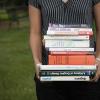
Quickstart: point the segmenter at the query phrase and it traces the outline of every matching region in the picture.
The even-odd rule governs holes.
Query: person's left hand
[[[91,81],[97,82],[100,78],[100,61],[96,61],[97,68],[96,73],[94,77]]]

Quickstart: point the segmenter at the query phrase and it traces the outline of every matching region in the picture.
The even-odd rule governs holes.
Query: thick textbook
[[[47,71],[52,70],[96,70],[96,65],[40,65],[40,71],[45,70],[49,70]]]
[[[90,47],[90,41],[88,40],[48,40],[46,41],[45,42],[45,47],[52,48],[50,47],[61,48],[66,48],[64,47],[68,48],[73,47],[73,48],[78,47],[76,48],[81,47]]]
[[[43,69],[40,73],[40,76],[92,76],[90,77],[94,76],[96,71],[94,70],[90,71],[92,70],[81,70],[83,71],[77,70],[72,70],[74,71],[70,70],[66,70],[62,71],[63,70],[57,71],[53,70],[55,71],[51,70],[53,71],[50,71],[46,70],[48,71],[44,70],[43,72]]]
[[[40,79],[40,81],[90,81],[91,80],[90,76],[41,76]]]
[[[48,55],[48,64],[51,65],[94,65],[95,63],[95,56],[93,55]]]

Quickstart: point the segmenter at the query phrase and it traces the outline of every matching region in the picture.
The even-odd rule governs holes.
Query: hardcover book
[[[48,64],[51,65],[94,65],[95,63],[95,59],[94,55],[49,55],[48,60]]]

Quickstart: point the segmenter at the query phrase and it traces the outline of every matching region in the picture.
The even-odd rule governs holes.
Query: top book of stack
[[[83,27],[82,24],[80,28],[76,26],[77,27],[73,27],[71,28],[67,26],[61,25],[53,25],[55,24],[51,25],[51,23],[48,28],[47,35],[93,35],[93,32],[92,28],[88,27]]]

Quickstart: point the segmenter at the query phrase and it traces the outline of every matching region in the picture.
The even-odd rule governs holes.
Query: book
[[[57,61],[56,56],[51,57],[53,56],[51,55],[47,55],[49,56],[48,59],[48,64],[54,64],[54,66],[57,62],[55,61]]]
[[[93,35],[93,33],[92,28],[62,28],[56,27],[58,28],[51,27],[49,29],[48,27],[47,34],[48,35]]]
[[[42,70],[40,73],[40,76],[94,76],[96,72],[95,70],[89,71],[91,70],[82,70],[84,71],[76,70],[71,71],[73,70],[67,70],[61,71],[63,70],[57,71],[53,70],[55,71],[47,71],[49,70],[45,71]]]
[[[52,48],[50,47],[61,48],[68,47],[66,48],[74,47],[72,48],[78,47],[76,48],[81,47],[90,47],[90,41],[88,40],[77,40],[79,41],[73,40],[49,40],[45,41],[45,47]]]
[[[51,55],[85,55],[89,54],[94,55],[94,51],[52,51],[48,53]]]
[[[94,55],[78,55],[80,56],[76,55],[78,56],[71,55],[73,56],[68,56],[68,64],[71,65],[94,65],[95,63],[95,59]]]
[[[85,48],[86,47],[82,48],[81,47],[75,48],[71,47],[73,48],[58,48],[52,47],[54,48],[49,48],[49,51],[53,51],[54,53],[54,51],[58,52],[59,50],[59,52],[68,51],[73,51],[77,52],[75,51],[84,52],[94,52],[94,48],[87,48],[89,47]]]
[[[41,76],[40,79],[40,81],[90,81],[91,80],[90,76]]]
[[[49,70],[47,71],[52,70],[96,70],[96,65],[40,65],[40,71],[45,70]]]
[[[44,35],[44,39],[45,41],[48,40],[67,40],[65,39],[69,40],[73,40],[71,39],[76,40],[89,40],[89,37],[91,36],[87,35],[83,35],[71,36],[49,36],[51,35],[47,36],[49,35]]]
[[[49,60],[48,63],[49,61],[48,65],[60,65],[58,64],[63,65],[94,65],[95,63],[95,56],[93,55],[49,55],[48,60]]]
[[[91,26],[86,24],[59,24],[49,23],[49,27],[47,28],[52,28],[50,27],[57,28],[91,28]]]
[[[48,31],[58,31],[56,32],[60,31],[63,32],[61,31],[66,32],[93,32],[92,28],[68,28],[64,27],[66,28],[62,27],[50,27],[49,26]],[[86,35],[86,34],[85,33],[85,35]]]

